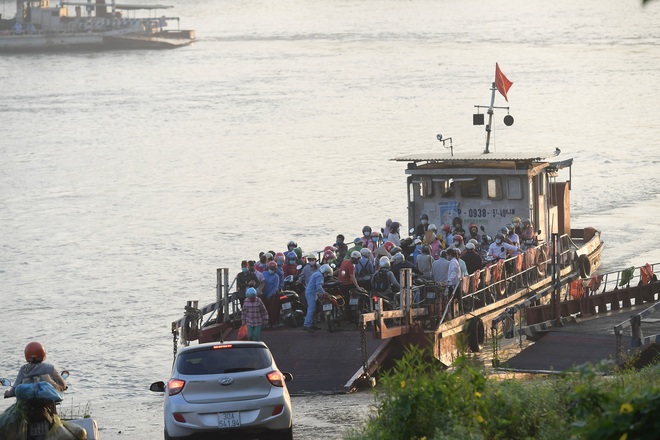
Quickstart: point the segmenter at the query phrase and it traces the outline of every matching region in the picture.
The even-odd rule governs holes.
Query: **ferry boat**
[[[17,12],[14,19],[0,19],[0,52],[57,51],[119,49],[153,49],[174,48],[187,45],[195,41],[195,32],[191,30],[178,29],[179,17],[155,16],[154,11],[172,8],[171,6],[126,4],[108,3],[103,0],[80,2],[61,1],[57,6],[51,6],[50,0],[17,0],[16,5]],[[137,11],[148,12],[147,17],[136,17]],[[177,22],[177,29],[168,28],[171,22]]]
[[[514,217],[529,219],[536,229],[536,242],[520,254],[497,261],[489,261],[479,270],[463,278],[452,292],[443,284],[413,282],[411,269],[402,270],[400,302],[397,310],[384,310],[382,299],[376,298],[371,310],[362,310],[358,328],[339,337],[328,332],[317,332],[312,336],[303,337],[293,329],[280,329],[262,332],[262,337],[284,369],[296,375],[309,376],[309,368],[316,372],[314,381],[323,383],[324,369],[328,378],[341,376],[341,371],[351,371],[344,387],[349,390],[363,379],[370,379],[378,368],[410,344],[433,345],[436,359],[449,367],[462,351],[481,351],[488,336],[486,331],[498,323],[506,310],[547,303],[555,292],[577,279],[587,280],[600,264],[603,247],[600,231],[593,227],[574,228],[571,223],[570,200],[572,159],[558,160],[558,149],[547,154],[490,152],[488,143],[494,110],[495,91],[500,89],[493,82],[485,151],[477,153],[439,155],[435,153],[405,155],[392,160],[406,163],[408,216],[409,228],[414,229],[422,214],[427,214],[430,223],[451,225],[457,217],[466,228],[471,224],[478,225],[481,233],[494,237],[502,226],[509,225]],[[233,337],[231,295],[227,269],[218,269],[217,300],[201,308],[189,300],[183,319],[171,323],[174,340],[205,342]],[[202,316],[218,311],[217,319],[209,325],[202,325]],[[438,136],[439,141],[452,141]],[[319,343],[319,333],[325,334]],[[506,124],[512,123],[512,119],[505,119]],[[357,349],[347,348],[352,343]]]

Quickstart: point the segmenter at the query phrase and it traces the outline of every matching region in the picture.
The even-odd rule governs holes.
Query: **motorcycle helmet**
[[[404,261],[404,257],[403,254],[399,253],[398,253],[392,257],[391,262],[392,264],[396,264],[401,263]]]
[[[531,220],[529,218],[525,218],[523,221],[523,226],[529,226],[527,225],[531,226]]]
[[[306,258],[308,262],[311,260],[316,260],[318,259],[316,254],[312,252],[311,252],[306,255]]]
[[[452,221],[452,225],[455,227],[462,227],[462,219],[459,217],[454,217]]]
[[[325,250],[323,256],[324,254],[324,260],[327,261],[335,260],[336,258],[335,253],[331,250]]]
[[[385,257],[382,257],[379,261],[379,266],[382,270],[382,268],[386,268],[389,269],[391,265],[389,259]]]
[[[390,229],[390,232],[397,233],[398,233],[400,227],[400,223],[396,221],[392,222],[389,229]]]
[[[514,217],[512,221],[513,221],[514,224],[518,223],[518,225],[521,221],[521,218],[517,216],[515,217]]]
[[[454,243],[455,242],[459,243],[459,245],[463,243],[463,237],[459,234],[457,234],[453,236]]]
[[[362,245],[363,241],[362,238],[358,237],[354,239],[353,242],[356,245]]]
[[[500,240],[500,242],[502,242],[504,238],[503,234],[499,233],[495,235],[495,241]]]
[[[435,224],[431,224],[428,226],[428,230],[430,231],[437,232],[438,230],[436,225]]]
[[[476,239],[471,239],[467,242],[470,243],[472,243],[475,247],[478,246],[479,243],[478,242]]]
[[[442,230],[447,233],[450,232],[451,232],[451,226],[447,225],[448,224],[443,224],[442,226]]]
[[[294,241],[292,240],[288,242],[287,247],[289,251],[291,251],[295,248],[297,247],[297,243]]]
[[[333,270],[328,264],[324,264],[320,267],[319,271],[325,276],[329,277],[333,275]]]
[[[478,225],[473,223],[474,224],[470,224],[468,230],[471,232],[474,228],[478,233]]]
[[[475,248],[475,244],[470,241],[466,245],[466,249],[470,250],[474,250]]]
[[[27,344],[24,351],[26,361],[32,363],[39,363],[45,360],[46,356],[46,351],[44,346],[39,342],[34,341]]]
[[[371,254],[372,254],[371,250],[368,248],[363,248],[360,250],[360,254],[365,257],[367,258],[371,258]]]
[[[386,251],[389,252],[390,252],[393,247],[394,249],[394,243],[388,241],[383,245]]]
[[[246,290],[246,297],[250,298],[255,297],[256,297],[257,293],[255,288],[251,287]]]
[[[372,232],[372,228],[369,226],[364,226],[362,230],[363,236],[370,236]]]
[[[422,248],[421,250],[423,254],[430,254],[430,248],[428,244],[424,244],[423,246],[422,244]]]
[[[508,235],[513,235],[515,232],[515,226],[516,225],[512,224],[508,226]]]
[[[397,246],[395,246],[393,247],[392,248],[390,252],[392,256],[393,255],[403,252],[402,251],[401,247]]]
[[[278,267],[276,262],[274,261],[270,261],[267,266],[268,268],[268,270],[276,270],[277,268]]]
[[[507,227],[503,227],[498,231],[504,236],[510,235],[509,234],[509,229]]]
[[[297,247],[292,251],[296,254],[297,258],[302,258],[302,249],[299,247]]]
[[[420,221],[427,220],[428,220],[428,215],[426,214],[422,214],[420,217]]]
[[[351,254],[351,258],[353,259],[358,258],[356,259],[360,259],[362,256],[361,252],[357,251],[353,251]]]

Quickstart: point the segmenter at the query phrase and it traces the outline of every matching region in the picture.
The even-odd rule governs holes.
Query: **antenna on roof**
[[[442,142],[443,146],[444,147],[450,149],[450,153],[452,157],[453,155],[453,146],[452,139],[451,137],[444,139],[443,138],[442,134],[437,134],[436,138],[437,138],[438,141]],[[449,142],[449,146],[446,145],[446,142]]]

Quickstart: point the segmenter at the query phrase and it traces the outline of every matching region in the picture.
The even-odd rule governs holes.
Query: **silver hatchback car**
[[[267,346],[262,342],[232,341],[200,344],[183,348],[176,355],[171,377],[167,384],[160,382],[152,383],[150,390],[164,393],[164,439],[193,438],[237,438],[245,436],[251,438],[264,436],[268,438],[292,439],[292,418],[291,401],[285,382],[292,379],[291,374],[279,371]]]

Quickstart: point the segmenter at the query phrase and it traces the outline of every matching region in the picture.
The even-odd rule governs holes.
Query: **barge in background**
[[[57,6],[50,6],[50,0],[16,0],[16,18],[0,20],[0,52],[19,52],[62,51],[120,49],[160,49],[181,47],[192,43],[196,39],[194,30],[168,29],[169,22],[175,21],[179,24],[179,17],[152,16],[152,11],[172,8],[171,6],[155,5],[107,3],[103,0],[92,2],[77,2],[63,1]],[[147,17],[135,17],[136,11],[148,11]],[[74,8],[72,14],[69,6]]]
[[[281,368],[299,377],[314,376],[299,389],[295,381],[289,385],[293,392],[350,390],[366,379],[369,384],[378,367],[399,355],[409,344],[432,345],[437,359],[449,367],[466,348],[476,353],[482,349],[487,338],[485,329],[497,324],[499,316],[512,307],[523,310],[527,307],[548,302],[551,295],[577,279],[587,279],[600,265],[603,244],[598,230],[592,227],[572,228],[570,215],[571,159],[557,160],[559,149],[546,156],[535,154],[490,153],[487,149],[479,154],[448,155],[426,154],[401,157],[392,160],[407,162],[408,218],[411,229],[422,214],[428,215],[429,223],[452,224],[455,217],[480,226],[486,234],[494,236],[502,226],[510,224],[513,217],[529,218],[538,230],[538,244],[532,245],[521,254],[489,264],[467,277],[451,293],[442,285],[413,283],[410,269],[401,272],[402,290],[398,309],[385,311],[381,299],[376,298],[370,309],[362,311],[358,329],[339,333],[318,332],[312,335],[287,329],[262,332],[262,338],[269,346]],[[227,269],[218,269],[217,300],[200,309],[195,302],[188,302],[184,317],[172,323],[175,347],[180,337],[186,343],[196,340],[203,342],[231,338],[236,326],[236,310],[233,306]],[[490,135],[496,86],[493,82],[487,131]],[[204,315],[216,311],[217,317],[202,324]]]

